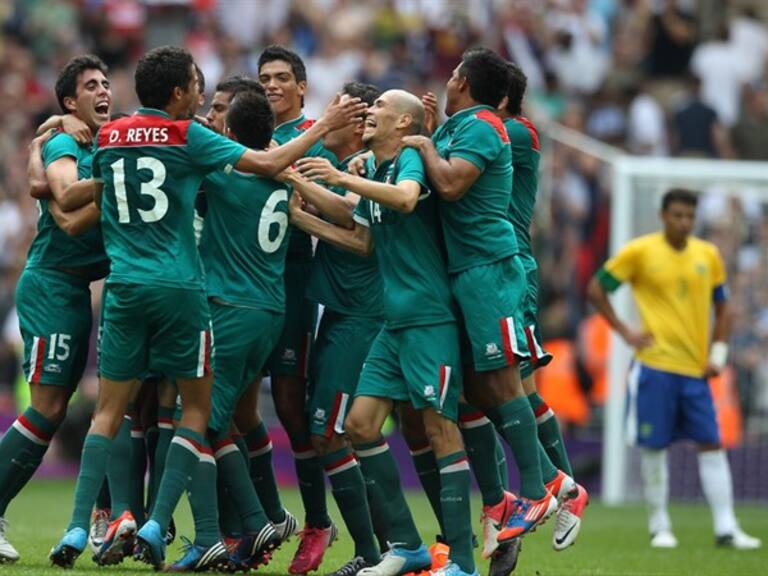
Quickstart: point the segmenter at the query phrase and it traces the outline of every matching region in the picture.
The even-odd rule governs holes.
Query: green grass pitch
[[[515,574],[523,576],[583,576],[587,575],[616,576],[633,575],[673,576],[687,574],[698,576],[768,575],[768,506],[739,507],[738,514],[744,530],[763,539],[767,547],[757,551],[743,552],[714,549],[709,510],[703,505],[677,505],[672,507],[671,514],[680,545],[678,549],[670,551],[650,550],[645,529],[645,512],[640,506],[611,509],[593,503],[588,508],[579,541],[568,551],[557,553],[551,549],[551,534],[553,521],[525,539],[522,556]],[[71,482],[33,481],[10,507],[7,518],[10,523],[8,535],[23,557],[17,564],[0,566],[0,576],[11,575],[43,576],[64,573],[50,566],[46,556],[66,526],[72,500],[73,486]],[[343,534],[328,552],[319,574],[330,572],[351,558],[353,551],[351,539],[344,531],[339,515],[329,494],[331,511]],[[110,575],[152,573],[149,567],[129,560],[117,567],[98,568],[90,561],[90,554],[85,552],[70,575],[103,573]],[[414,517],[427,543],[438,531],[426,498],[415,492],[408,494]],[[285,575],[297,543],[294,539],[277,552],[269,566],[260,568],[255,574]],[[175,514],[180,534],[192,536],[189,509],[184,498]],[[301,507],[297,491],[285,490],[284,503],[300,517]],[[479,501],[473,503],[475,530],[479,532]],[[175,543],[169,551],[169,560],[178,559],[180,547]],[[480,561],[478,550],[479,574],[487,574],[488,562]]]

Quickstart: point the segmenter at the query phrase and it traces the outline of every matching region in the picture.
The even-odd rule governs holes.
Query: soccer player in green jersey
[[[307,291],[307,298],[324,306],[316,341],[310,357],[309,408],[311,439],[332,486],[332,493],[355,545],[355,557],[332,574],[336,576],[351,576],[363,568],[377,564],[381,556],[374,536],[363,476],[344,435],[344,422],[353,398],[363,363],[383,321],[381,280],[375,259],[357,255],[320,239],[317,246]],[[340,187],[323,188],[300,177],[288,179],[308,203],[321,212],[327,220],[350,228],[354,225],[353,212],[360,198],[356,194]],[[365,125],[361,122],[330,133],[323,140],[323,146],[341,160],[333,164],[338,169],[345,172],[350,161],[366,149],[361,138]],[[343,87],[342,94],[360,98],[370,106],[381,93],[376,87],[351,81]]]
[[[26,484],[39,465],[53,436],[66,414],[68,401],[80,381],[86,364],[92,324],[90,282],[106,275],[109,267],[99,229],[94,229],[79,237],[70,237],[54,220],[52,212],[63,206],[76,209],[88,202],[69,188],[72,183],[90,176],[93,151],[89,141],[80,144],[68,134],[58,133],[46,141],[37,138],[30,151],[32,158],[42,162],[50,196],[39,200],[37,232],[28,253],[27,263],[18,282],[16,300],[20,328],[24,342],[24,370],[31,394],[30,407],[15,420],[0,442],[0,559],[7,562],[18,561],[19,554],[5,537],[5,511],[12,500]],[[105,64],[98,57],[87,55],[73,58],[59,74],[55,89],[57,99],[65,115],[77,116],[94,132],[109,119],[112,98]]]
[[[84,446],[72,520],[66,534],[49,555],[54,563],[68,568],[85,547],[88,517],[104,473],[110,447],[128,402],[135,396],[142,375],[150,368],[176,379],[183,405],[181,420],[168,451],[165,470],[150,519],[137,534],[144,557],[157,567],[163,564],[165,549],[164,537],[174,508],[200,458],[212,456],[204,438],[210,412],[211,376],[210,319],[193,227],[193,205],[201,180],[209,173],[226,167],[272,176],[288,166],[328,131],[343,126],[361,112],[356,100],[339,103],[337,98],[324,117],[301,137],[272,151],[253,151],[185,118],[199,95],[194,63],[190,54],[179,47],[162,47],[146,53],[140,60],[135,73],[137,95],[143,107],[134,115],[103,126],[99,133],[92,181],[85,183],[100,201],[105,245],[111,264],[105,308],[100,365],[100,390],[95,415]]]
[[[538,284],[537,263],[532,251],[530,229],[537,195],[540,151],[540,141],[538,131],[531,121],[522,115],[522,103],[527,83],[526,75],[515,63],[509,63],[510,80],[505,107],[498,110],[510,140],[514,175],[509,217],[514,227],[520,251],[518,256],[525,269],[527,288],[523,303],[523,321],[530,357],[520,362],[520,373],[523,386],[536,418],[539,439],[553,464],[572,478],[573,473],[557,420],[553,412],[537,391],[533,371],[547,365],[553,357],[542,348],[542,340],[537,320],[538,304]],[[582,486],[577,485],[578,495],[565,501],[558,511],[553,537],[554,550],[564,550],[576,541],[580,528],[581,517],[588,502],[588,494]]]
[[[300,535],[301,540],[295,556],[289,567],[290,574],[304,574],[319,567],[326,549],[337,537],[337,531],[328,514],[322,466],[310,441],[305,402],[307,382],[308,359],[317,319],[317,304],[306,298],[306,279],[311,275],[312,261],[312,248],[310,237],[302,231],[292,228],[290,236],[285,273],[286,303],[286,316],[282,335],[266,366],[271,378],[271,389],[276,412],[288,435],[294,455],[300,493],[305,510],[305,525]],[[264,87],[275,115],[276,125],[272,139],[280,145],[299,136],[315,123],[303,114],[304,96],[307,86],[306,70],[302,59],[294,52],[282,46],[275,45],[265,48],[258,60],[259,80]],[[250,451],[257,453],[270,446],[265,432],[260,434],[258,429],[241,429],[246,435]],[[309,156],[321,155],[336,161],[335,157],[324,149],[318,141],[304,155]],[[244,426],[245,422],[239,418],[237,422]]]
[[[323,159],[302,159],[297,165],[304,176],[346,189],[365,198],[355,207],[355,226],[347,230],[296,210],[297,223],[326,241],[364,253],[375,252],[383,284],[384,326],[377,336],[366,359],[355,393],[355,399],[344,426],[367,478],[372,485],[373,502],[383,502],[392,547],[378,565],[358,570],[360,576],[393,576],[430,567],[431,557],[419,536],[402,492],[397,467],[380,430],[395,402],[408,402],[422,414],[424,428],[436,457],[440,474],[442,515],[445,520],[445,537],[450,549],[450,562],[436,574],[453,575],[477,574],[473,560],[469,494],[469,467],[456,422],[461,378],[458,332],[444,255],[436,197],[428,186],[423,163],[415,150],[401,147],[404,136],[421,133],[425,112],[419,98],[402,90],[390,90],[378,97],[366,116],[363,140],[373,153],[367,179],[338,171]]]
[[[494,112],[508,90],[508,64],[489,49],[474,49],[466,52],[447,83],[446,123],[439,127],[432,137],[413,136],[406,139],[406,144],[416,148],[424,159],[428,174],[442,200],[440,207],[447,248],[452,292],[462,312],[467,339],[471,348],[472,364],[466,379],[465,395],[470,403],[483,410],[512,449],[521,475],[520,495],[513,507],[503,497],[497,505],[484,506],[484,513],[497,521],[499,543],[508,541],[529,531],[556,510],[558,500],[551,492],[563,497],[573,488],[573,481],[555,470],[556,485],[544,486],[535,417],[522,386],[518,363],[529,356],[521,313],[521,305],[526,285],[524,270],[517,256],[519,249],[508,213],[512,189],[512,169],[509,139],[503,124]]]

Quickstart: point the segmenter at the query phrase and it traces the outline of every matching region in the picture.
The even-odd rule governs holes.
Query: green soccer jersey
[[[293,120],[281,124],[275,127],[272,138],[277,144],[281,145],[301,135],[313,125],[315,120],[306,118],[303,113]],[[288,250],[288,260],[308,259],[312,258],[312,244],[310,236],[306,232],[291,226]],[[318,141],[305,153],[304,157],[323,157],[328,159],[335,165],[338,159]]]
[[[79,235],[71,237],[58,227],[48,209],[49,199],[38,200],[39,214],[37,225],[37,233],[29,250],[26,268],[75,268],[86,267],[97,272],[94,277],[101,277],[108,269],[108,262],[104,248],[100,226],[96,226]],[[77,162],[78,179],[90,178],[92,170],[93,152],[92,146],[80,146],[69,134],[59,133],[48,140],[42,150],[42,157],[46,168],[55,161],[64,157],[71,157]]]
[[[423,161],[414,149],[404,148],[396,159],[385,161],[378,168],[369,163],[368,174],[373,174],[372,180],[396,184],[408,180],[416,181],[422,186],[422,193],[414,211],[409,214],[404,214],[363,198],[357,206],[354,216],[356,222],[370,228],[374,243],[374,251],[383,285],[383,297],[385,322],[388,328],[393,329],[455,321],[442,241],[436,195],[428,188]]]
[[[514,227],[520,251],[527,254],[532,255],[530,229],[537,195],[540,152],[540,143],[536,128],[528,119],[522,116],[517,116],[503,121],[510,140],[514,175],[511,199],[509,206],[509,218]]]
[[[307,297],[311,300],[322,304],[326,307],[337,312],[359,317],[378,318],[383,316],[381,279],[375,257],[363,257],[336,247],[320,240],[317,245],[307,292]],[[340,170],[346,171],[348,163],[355,155],[345,159],[336,167]],[[340,195],[345,195],[347,190],[337,187],[329,189]]]
[[[475,266],[493,263],[510,256],[518,251],[514,229],[509,221],[508,213],[512,187],[512,169],[509,139],[502,122],[490,106],[475,106],[456,113],[432,135],[434,143],[440,156],[447,159],[458,157],[472,163],[482,171],[480,175],[459,201],[439,203],[448,254],[449,273],[456,273]]]
[[[285,292],[283,278],[288,241],[286,237],[288,226],[288,202],[291,192],[291,187],[271,179],[235,171],[228,173],[220,171],[206,177],[203,184],[207,200],[207,211],[200,246],[201,255],[205,271],[208,296],[236,306],[263,309],[283,313],[285,305]]]
[[[194,204],[200,184],[206,175],[217,170],[231,170],[246,150],[243,146],[210,130],[191,120],[172,120],[164,111],[142,108],[135,114],[104,125],[99,132],[93,174],[104,182],[101,205],[104,243],[112,265],[108,283],[139,284],[204,290],[204,279],[194,233]]]

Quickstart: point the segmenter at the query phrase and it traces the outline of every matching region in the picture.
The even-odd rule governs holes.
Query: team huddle
[[[99,565],[117,564],[129,555],[161,569],[174,531],[172,515],[182,493],[187,492],[196,530],[182,558],[166,566],[170,571],[246,570],[266,564],[281,544],[297,533],[300,543],[288,572],[301,575],[316,570],[339,533],[326,508],[326,477],[355,548],[354,558],[329,573],[341,576],[389,576],[423,572],[448,576],[477,575],[470,505],[470,466],[482,493],[482,556],[491,559],[491,575],[507,575],[515,569],[522,538],[555,514],[554,549],[563,551],[575,541],[589,496],[574,479],[555,416],[537,392],[532,373],[549,362],[536,324],[537,270],[529,233],[537,191],[539,140],[535,127],[520,112],[527,79],[518,67],[485,48],[466,51],[447,82],[446,122],[439,126],[435,97],[347,82],[316,122],[302,113],[307,80],[303,61],[291,50],[271,45],[260,54],[258,79],[236,76],[218,83],[206,118],[196,114],[203,101],[203,75],[185,49],[156,48],[139,59],[134,84],[141,108],[133,115],[113,116],[106,66],[95,56],[76,57],[61,71],[55,91],[64,114],[50,118],[30,147],[30,186],[40,205],[39,227],[18,285],[17,304],[32,402],[0,442],[0,516],[36,470],[84,371],[92,322],[89,283],[105,276],[98,344],[99,397],[83,450],[70,524],[49,555],[53,564],[69,569],[89,545]],[[439,563],[416,530],[382,427],[394,411],[442,533],[437,538],[449,559]],[[282,503],[272,467],[271,440],[258,412],[259,385],[268,373],[276,412],[290,439],[305,516],[303,529]],[[508,445],[520,474],[520,486],[511,492],[502,441]],[[9,562],[18,558],[0,517],[0,557]]]

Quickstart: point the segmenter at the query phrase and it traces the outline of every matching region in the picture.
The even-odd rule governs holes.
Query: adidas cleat
[[[361,557],[356,557],[346,563],[336,571],[332,572],[329,576],[356,576],[364,569],[373,567],[374,565],[367,562]]]
[[[274,528],[281,540],[281,544],[289,541],[290,537],[297,533],[298,529],[298,521],[289,511],[285,510],[286,517],[281,523],[273,523]]]
[[[578,493],[578,486],[573,479],[562,471],[558,470],[555,478],[545,484],[545,488],[557,499],[558,505],[562,505],[566,500],[577,497]]]
[[[256,534],[249,534],[244,536],[239,540],[234,552],[229,557],[230,565],[230,569],[236,571],[240,570],[247,571],[251,568],[256,568],[259,566],[268,564],[271,559],[271,553],[281,545],[281,539],[271,524],[267,524]]]
[[[483,530],[483,549],[480,555],[484,558],[489,558],[494,554],[499,545],[497,538],[499,533],[503,529],[513,510],[516,498],[514,494],[505,491],[503,499],[497,504],[493,506],[484,506],[481,519]]]
[[[65,533],[65,534],[58,544],[50,551],[49,558],[54,565],[69,569],[73,567],[75,562],[87,545],[88,535],[84,529],[80,528],[73,528]]]
[[[184,555],[178,560],[165,568],[165,572],[202,572],[211,570],[216,571],[228,570],[229,566],[229,555],[224,545],[220,541],[209,547],[203,547],[195,544],[186,538],[182,536],[183,547]]]
[[[539,500],[534,501],[523,497],[518,497],[512,512],[505,526],[500,532],[498,536],[499,543],[502,543],[530,532],[534,531],[537,526],[543,524],[550,515],[556,511],[557,507],[557,499],[548,492],[545,496]]]

